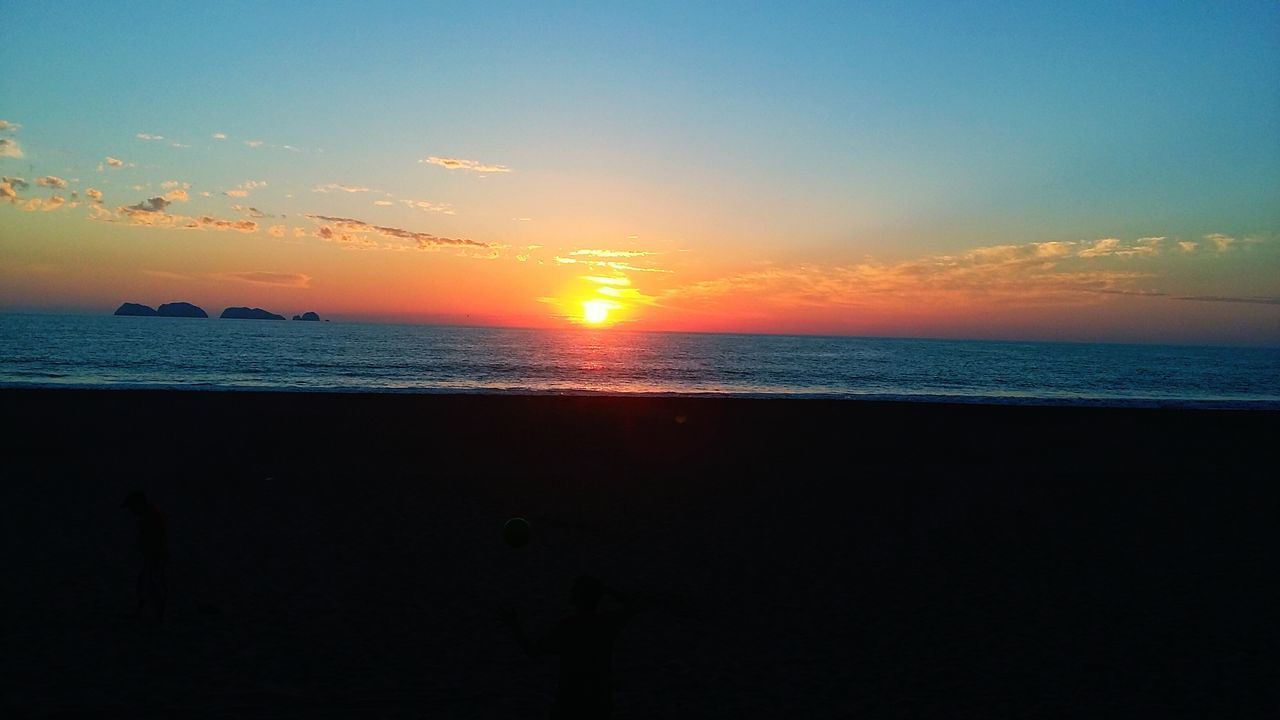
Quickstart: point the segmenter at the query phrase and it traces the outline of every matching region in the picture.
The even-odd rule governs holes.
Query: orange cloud
[[[309,287],[311,277],[304,274],[271,272],[265,271],[250,271],[246,272],[238,272],[222,273],[219,277],[251,283],[284,287],[303,288]]]
[[[53,176],[46,176],[35,179],[36,184],[41,186],[61,189],[67,187],[67,181],[61,178]]]
[[[425,164],[433,164],[449,170],[467,170],[480,173],[504,173],[511,172],[510,168],[499,165],[488,165],[478,161],[456,158],[431,156],[418,162]]]
[[[317,235],[323,239],[358,243],[367,245],[371,242],[367,235],[374,235],[388,239],[411,241],[419,250],[445,246],[450,247],[492,249],[487,244],[471,240],[440,237],[431,234],[372,224],[357,219],[307,214],[308,218],[325,224],[318,229]]]

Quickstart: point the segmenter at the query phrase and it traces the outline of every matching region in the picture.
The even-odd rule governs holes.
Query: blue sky
[[[8,3],[0,48],[0,118],[19,125],[24,158],[4,160],[5,175],[91,176],[106,155],[128,163],[108,181],[148,188],[171,179],[224,190],[258,178],[269,184],[254,197],[281,212],[318,212],[299,199],[318,185],[341,183],[446,203],[457,212],[432,218],[430,232],[507,243],[595,245],[637,238],[704,257],[696,272],[735,271],[753,263],[849,263],[871,256],[888,263],[994,245],[1158,236],[1199,242],[1207,235],[1271,237],[1280,225],[1280,3],[1027,3],[633,4],[219,3],[199,7],[145,3]],[[466,158],[511,169],[510,174],[431,172],[418,161],[428,156]],[[333,197],[331,215],[349,216],[368,205]],[[399,206],[386,217],[404,226],[420,216]]]

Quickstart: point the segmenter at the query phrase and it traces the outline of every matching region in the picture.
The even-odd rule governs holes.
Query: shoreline
[[[630,392],[584,389],[474,388],[426,387],[338,387],[242,386],[203,384],[93,383],[76,384],[0,382],[0,392],[163,392],[275,394],[285,395],[304,394],[347,396],[382,395],[546,397],[581,397],[653,399],[803,401],[824,401],[899,404],[1066,408],[1073,407],[1126,409],[1156,409],[1280,411],[1280,398],[1243,399],[1239,398],[1089,397],[1063,397],[1020,395],[992,395],[863,393],[831,392],[826,393],[709,391],[701,392],[634,391]]]

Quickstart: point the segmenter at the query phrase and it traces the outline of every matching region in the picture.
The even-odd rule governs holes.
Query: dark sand
[[[1280,490],[1274,477],[1280,415],[1274,412],[999,407],[859,402],[615,398],[0,390],[3,562],[0,716],[152,713],[174,717],[544,717],[557,669],[553,659],[527,660],[498,619],[500,607],[517,606],[536,631],[566,612],[571,579],[586,570],[657,603],[624,631],[616,651],[617,718],[860,717],[1261,717],[1280,712]],[[144,488],[169,519],[172,549],[170,617],[160,626],[130,617],[139,558],[130,515],[118,505],[133,488]],[[499,541],[502,522],[516,514],[532,521],[533,543],[517,551]]]

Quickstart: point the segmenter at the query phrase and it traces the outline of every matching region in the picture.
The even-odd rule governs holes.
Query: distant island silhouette
[[[220,318],[225,319],[248,319],[271,320],[285,320],[285,317],[259,308],[235,307],[228,307],[221,313]]]
[[[158,309],[144,304],[129,302],[124,302],[113,314],[117,316],[205,318],[209,317],[205,310],[189,302],[176,302],[161,304]],[[284,316],[260,308],[238,307],[228,307],[221,313],[220,318],[228,319],[286,320]],[[308,311],[301,314],[296,314],[291,318],[296,321],[305,321],[318,322],[322,320],[315,311]]]
[[[125,302],[113,314],[117,316],[208,318],[208,314],[200,307],[186,302],[176,302],[163,304],[157,309],[142,304]]]

